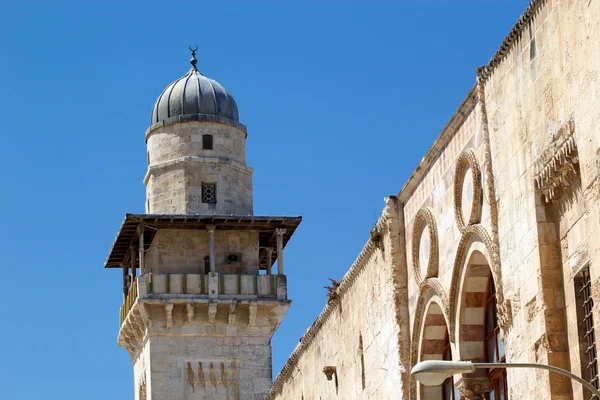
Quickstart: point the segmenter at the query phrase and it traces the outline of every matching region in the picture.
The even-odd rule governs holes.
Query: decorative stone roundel
[[[482,196],[481,173],[479,165],[475,154],[472,149],[467,149],[461,153],[457,160],[454,184],[454,207],[456,223],[461,233],[464,233],[467,226],[479,223],[481,218]]]
[[[412,251],[413,269],[416,282],[420,284],[424,279],[436,277],[438,273],[438,243],[436,223],[432,212],[427,208],[423,208],[416,214],[413,226],[412,241]]]

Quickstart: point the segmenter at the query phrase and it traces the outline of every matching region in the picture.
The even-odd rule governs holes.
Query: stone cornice
[[[531,1],[524,13],[519,18],[494,55],[490,60],[486,66],[480,67],[477,71],[483,82],[481,83],[486,83],[487,80],[491,75],[499,64],[505,59],[512,49],[515,43],[521,38],[524,31],[540,10],[547,0],[531,0]]]
[[[343,294],[347,292],[353,283],[366,266],[367,262],[374,252],[378,247],[374,240],[369,240],[365,245],[354,262],[340,282],[333,300],[328,301],[322,312],[305,332],[302,336],[298,344],[277,376],[267,397],[266,400],[273,400],[281,391],[285,382],[290,378],[295,369],[300,358],[310,345],[315,337],[326,322],[333,311],[337,308]],[[381,233],[387,230],[386,221],[397,214],[394,208],[396,203],[386,201],[387,204],[373,229]]]
[[[233,160],[227,158],[215,157],[204,157],[186,156],[149,166],[148,170],[142,182],[146,185],[151,175],[154,171],[172,168],[185,163],[204,163],[227,164],[244,173],[253,174],[253,168]]]
[[[575,126],[573,120],[571,119],[561,127],[555,135],[554,139],[537,159],[534,165],[535,174],[534,179],[536,191],[543,194],[544,198],[547,203],[558,198],[562,195],[562,189],[568,188],[576,180],[577,170],[574,166],[579,163],[578,156],[578,151],[574,135]]]
[[[247,130],[246,126],[236,121],[220,116],[204,114],[187,114],[169,118],[153,124],[145,131],[145,138],[147,142],[149,135],[159,128],[177,123],[194,122],[203,122],[224,124],[238,129],[244,133],[245,137],[247,137]]]

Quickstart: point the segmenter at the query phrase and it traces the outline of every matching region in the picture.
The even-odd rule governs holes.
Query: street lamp
[[[475,363],[468,361],[455,361],[427,360],[419,363],[414,366],[411,371],[411,375],[425,386],[439,386],[449,377],[456,374],[473,373],[476,369],[487,368],[521,368],[544,369],[557,373],[570,378],[578,382],[594,394],[600,398],[600,392],[588,382],[581,378],[563,369],[550,365],[530,363]]]

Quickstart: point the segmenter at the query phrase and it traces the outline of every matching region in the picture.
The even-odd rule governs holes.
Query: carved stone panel
[[[536,173],[534,178],[536,191],[542,194],[546,204],[561,197],[565,189],[569,188],[578,179],[578,167],[577,165],[579,161],[578,152],[574,135],[574,122],[570,120],[560,128],[554,136],[552,141],[545,149],[535,163],[535,169]]]
[[[185,369],[185,400],[199,400],[203,399],[226,400],[239,400],[240,396],[239,379],[237,364],[235,360],[207,360],[199,361],[195,360],[186,362]]]

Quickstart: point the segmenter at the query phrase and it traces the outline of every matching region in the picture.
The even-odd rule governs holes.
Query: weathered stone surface
[[[552,364],[587,378],[587,364],[583,300],[581,289],[582,271],[589,269],[595,333],[600,329],[600,192],[600,23],[600,2],[533,0],[489,64],[478,70],[477,83],[397,197],[400,223],[382,236],[399,238],[396,242],[382,241],[385,249],[399,242],[404,248],[394,257],[381,257],[378,250],[358,258],[337,290],[340,301],[328,305],[305,335],[277,379],[268,399],[320,398],[369,399],[410,398],[442,399],[441,388],[420,388],[413,379],[405,381],[404,371],[424,359],[490,360],[485,339],[489,334],[485,319],[496,300],[496,319],[507,362],[532,362]],[[542,370],[508,370],[508,398],[513,399],[589,399],[580,386]],[[486,371],[477,371],[477,376],[453,377],[465,397],[480,398],[491,388]],[[357,356],[357,331],[363,336],[366,367],[366,388],[361,388],[361,358]],[[325,365],[336,366],[337,387],[320,372]],[[438,251],[433,259],[428,251],[432,248],[430,237],[435,239]],[[421,214],[433,221],[424,230]],[[393,291],[399,288],[407,290],[402,296]],[[361,272],[353,279],[357,264]],[[444,353],[447,344],[451,354]]]
[[[146,209],[147,213],[164,214],[236,214],[247,215],[253,213],[252,186],[252,168],[246,166],[245,144],[246,132],[231,126],[216,123],[192,121],[159,127],[149,132],[146,138],[148,149],[148,172],[144,180],[147,187],[147,200]],[[217,184],[216,203],[202,203],[202,183]],[[213,135],[213,149],[203,149],[203,135]]]

